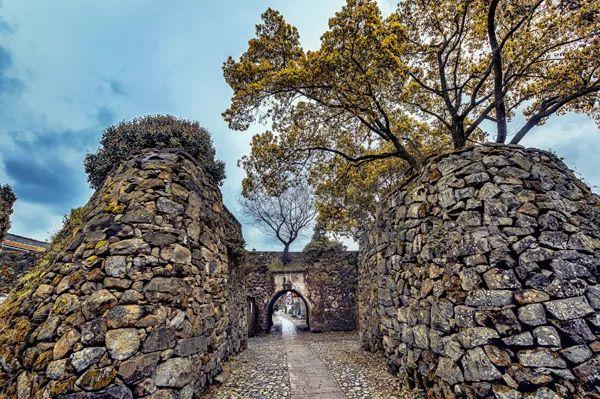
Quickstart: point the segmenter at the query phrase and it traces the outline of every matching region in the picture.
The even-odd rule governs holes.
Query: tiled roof
[[[23,251],[44,252],[50,245],[46,242],[40,241],[25,237],[20,236],[13,234],[6,234],[1,246],[3,249],[11,251]]]

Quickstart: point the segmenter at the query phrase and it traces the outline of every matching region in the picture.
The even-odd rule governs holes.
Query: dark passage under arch
[[[273,324],[272,319],[274,308],[274,306],[278,299],[286,293],[289,292],[295,293],[297,295],[301,298],[305,306],[306,310],[306,324],[309,331],[310,331],[310,317],[311,309],[309,303],[303,295],[298,291],[294,289],[284,289],[275,293],[270,300],[267,305],[266,312],[266,333],[270,333]]]

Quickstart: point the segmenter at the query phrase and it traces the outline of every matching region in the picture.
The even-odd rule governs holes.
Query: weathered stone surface
[[[549,300],[550,296],[546,293],[542,291],[531,289],[525,289],[527,290],[517,291],[514,295],[515,299],[519,304],[523,305],[532,303],[545,302]]]
[[[88,319],[103,315],[105,311],[109,309],[117,303],[117,298],[109,291],[103,289],[92,293],[90,296],[83,304],[82,310],[85,317]]]
[[[542,325],[546,323],[546,316],[543,304],[535,303],[520,307],[518,310],[518,317],[520,321],[526,324],[535,326]]]
[[[492,339],[500,338],[499,334],[494,329],[485,327],[475,327],[464,329],[459,335],[459,340],[465,349],[471,348],[484,345],[490,343]]]
[[[561,358],[559,354],[548,349],[538,348],[536,349],[519,351],[518,355],[519,361],[521,365],[528,367],[539,367],[562,368],[566,367],[565,361]]]
[[[127,384],[135,383],[153,375],[161,355],[154,353],[152,354],[147,354],[139,355],[122,362],[119,367],[118,374]]]
[[[561,320],[569,320],[583,317],[593,313],[594,309],[589,304],[584,296],[564,299],[545,302],[545,306],[551,315]]]
[[[135,325],[137,321],[146,315],[146,311],[142,306],[134,304],[135,305],[119,305],[114,307],[110,310],[106,316],[106,323],[109,328],[113,328],[130,327]]]
[[[168,198],[164,197],[160,197],[157,201],[156,206],[159,211],[167,214],[174,215],[178,215],[183,213],[185,209],[183,205]]]
[[[63,357],[72,350],[73,346],[80,338],[80,334],[74,329],[70,329],[58,340],[54,346],[53,351],[53,359],[59,359]]]
[[[476,348],[467,351],[461,362],[463,367],[465,379],[467,381],[488,381],[498,379],[502,377],[502,375],[498,369],[494,366],[481,348]]]
[[[89,347],[73,353],[70,358],[72,364],[75,370],[79,372],[86,369],[91,365],[97,363],[103,356],[106,352],[106,348],[102,347]]]
[[[512,300],[512,292],[507,290],[475,290],[470,292],[465,300],[465,304],[469,306],[502,306],[511,304]]]
[[[208,344],[208,340],[205,336],[196,337],[187,339],[183,339],[179,341],[175,349],[175,351],[178,356],[185,357],[193,355],[197,353],[203,352],[206,348]]]
[[[116,376],[116,370],[112,367],[98,368],[89,369],[77,380],[76,385],[86,390],[95,391],[106,387],[112,383]]]
[[[493,268],[484,273],[483,277],[489,289],[512,289],[521,288],[521,285],[513,271],[509,269],[508,270],[504,270]]]
[[[60,396],[59,399],[133,399],[133,396],[131,392],[126,386],[122,385],[117,385],[93,392],[79,392]]]
[[[573,363],[578,364],[582,363],[592,357],[592,353],[590,349],[589,349],[587,345],[577,345],[567,348],[563,349],[560,353],[565,358],[569,361]]]
[[[171,358],[158,366],[153,376],[153,380],[158,387],[169,387],[182,388],[192,380],[194,371],[193,364],[189,358]]]
[[[528,399],[562,399],[562,397],[552,390],[548,388],[544,387],[538,389],[533,393],[527,394],[525,398]]]
[[[46,369],[46,376],[51,379],[55,380],[64,377],[67,365],[67,359],[59,359],[61,360],[56,360],[49,363]]]
[[[159,327],[153,330],[145,340],[141,351],[145,353],[166,350],[174,347],[176,343],[175,336],[176,332],[174,328],[167,326],[162,326],[164,327]]]
[[[573,369],[574,374],[581,379],[591,386],[598,386],[600,383],[600,373],[597,371],[600,370],[600,355],[596,354],[593,358],[581,364]]]
[[[561,347],[561,341],[558,333],[554,327],[548,326],[541,326],[534,329],[533,335],[536,340],[537,344],[542,346],[546,346]]]
[[[439,362],[435,374],[439,377],[445,381],[450,384],[455,384],[464,381],[464,377],[462,372],[459,366],[451,359],[446,357],[442,357]]]
[[[392,367],[400,370],[401,379],[414,380],[426,388],[428,397],[510,398],[546,395],[543,386],[565,397],[572,397],[591,388],[587,381],[591,366],[578,376],[574,368],[590,362],[600,325],[600,291],[598,287],[600,212],[600,198],[594,194],[557,158],[543,151],[511,146],[485,145],[457,151],[428,160],[422,169],[403,183],[381,206],[373,226],[361,240],[359,258],[359,314],[361,337],[366,348],[383,351]],[[459,364],[465,380],[443,378],[442,371],[455,375],[446,357]],[[419,212],[419,203],[428,203],[425,216]],[[452,303],[452,311],[440,307],[439,303]],[[571,351],[561,350],[566,346],[578,348]]]
[[[106,339],[105,337],[106,346],[112,358],[118,360],[123,360],[129,358],[139,350],[140,342],[136,329],[130,328],[123,328],[125,329],[109,330],[106,334]]]
[[[85,323],[81,328],[81,340],[83,344],[88,345],[95,345],[103,343],[104,341],[107,329],[107,324],[105,318],[98,318]]]
[[[53,397],[80,398],[121,398],[146,397],[160,391],[152,379],[156,375],[171,386],[164,389],[180,399],[196,394],[220,372],[224,360],[245,347],[247,332],[246,302],[243,241],[239,224],[224,206],[218,188],[199,163],[180,150],[148,149],[135,154],[114,169],[87,205],[78,211],[76,225],[70,225],[64,233],[64,246],[53,250],[54,256],[21,287],[18,295],[10,299],[9,320],[1,320],[12,327],[0,330],[0,396],[22,399]],[[175,349],[179,341],[179,353],[194,357],[181,363]],[[158,364],[180,366],[163,368],[158,372]],[[203,337],[196,343],[192,337]]]
[[[117,277],[124,277],[128,270],[126,256],[111,256],[106,259],[104,265],[105,271],[108,276]]]
[[[144,240],[137,238],[133,238],[120,241],[109,245],[109,250],[111,254],[118,255],[124,255],[142,253],[149,253],[151,247]]]

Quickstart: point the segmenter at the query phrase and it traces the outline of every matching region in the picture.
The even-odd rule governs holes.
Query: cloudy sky
[[[261,13],[269,6],[279,9],[289,21],[299,28],[304,48],[316,48],[329,18],[342,4],[342,0],[202,1],[164,0],[77,0],[6,0],[0,4],[0,183],[12,184],[18,196],[10,232],[44,240],[60,227],[63,214],[85,203],[91,194],[83,170],[82,161],[85,154],[96,150],[103,129],[112,123],[151,113],[167,113],[201,122],[213,135],[218,157],[227,163],[227,179],[223,187],[226,205],[236,214],[240,214],[236,199],[243,174],[236,166],[236,161],[248,151],[251,136],[265,127],[259,126],[245,133],[230,131],[219,114],[227,107],[231,92],[221,75],[221,65],[228,55],[237,56],[243,52]],[[600,186],[600,135],[593,122],[582,116],[568,115],[554,119],[524,140],[523,144],[554,150],[591,186]],[[244,224],[244,233],[249,248],[276,249],[278,245],[251,226]],[[393,1],[381,0],[384,10],[391,11]],[[301,249],[305,242],[298,242],[295,249]]]

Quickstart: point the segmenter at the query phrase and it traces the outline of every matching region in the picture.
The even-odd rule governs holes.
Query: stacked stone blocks
[[[600,200],[556,156],[543,151],[513,146],[484,145],[459,151],[430,160],[419,174],[409,179],[388,201],[379,214],[370,234],[362,240],[359,270],[359,315],[361,338],[368,349],[383,348],[392,368],[399,370],[404,380],[426,388],[431,398],[531,398],[598,397],[600,380]]]
[[[71,239],[46,270],[37,271],[39,279],[30,293],[12,292],[13,300],[21,295],[21,308],[7,322],[8,328],[0,334],[0,397],[21,399],[44,398],[82,399],[87,398],[198,398],[204,386],[217,375],[228,356],[243,349],[246,344],[245,312],[238,304],[245,299],[241,266],[243,262],[243,243],[239,225],[223,205],[220,191],[199,165],[183,152],[176,150],[145,150],[126,161],[110,176],[86,206],[82,226],[71,233]]]

